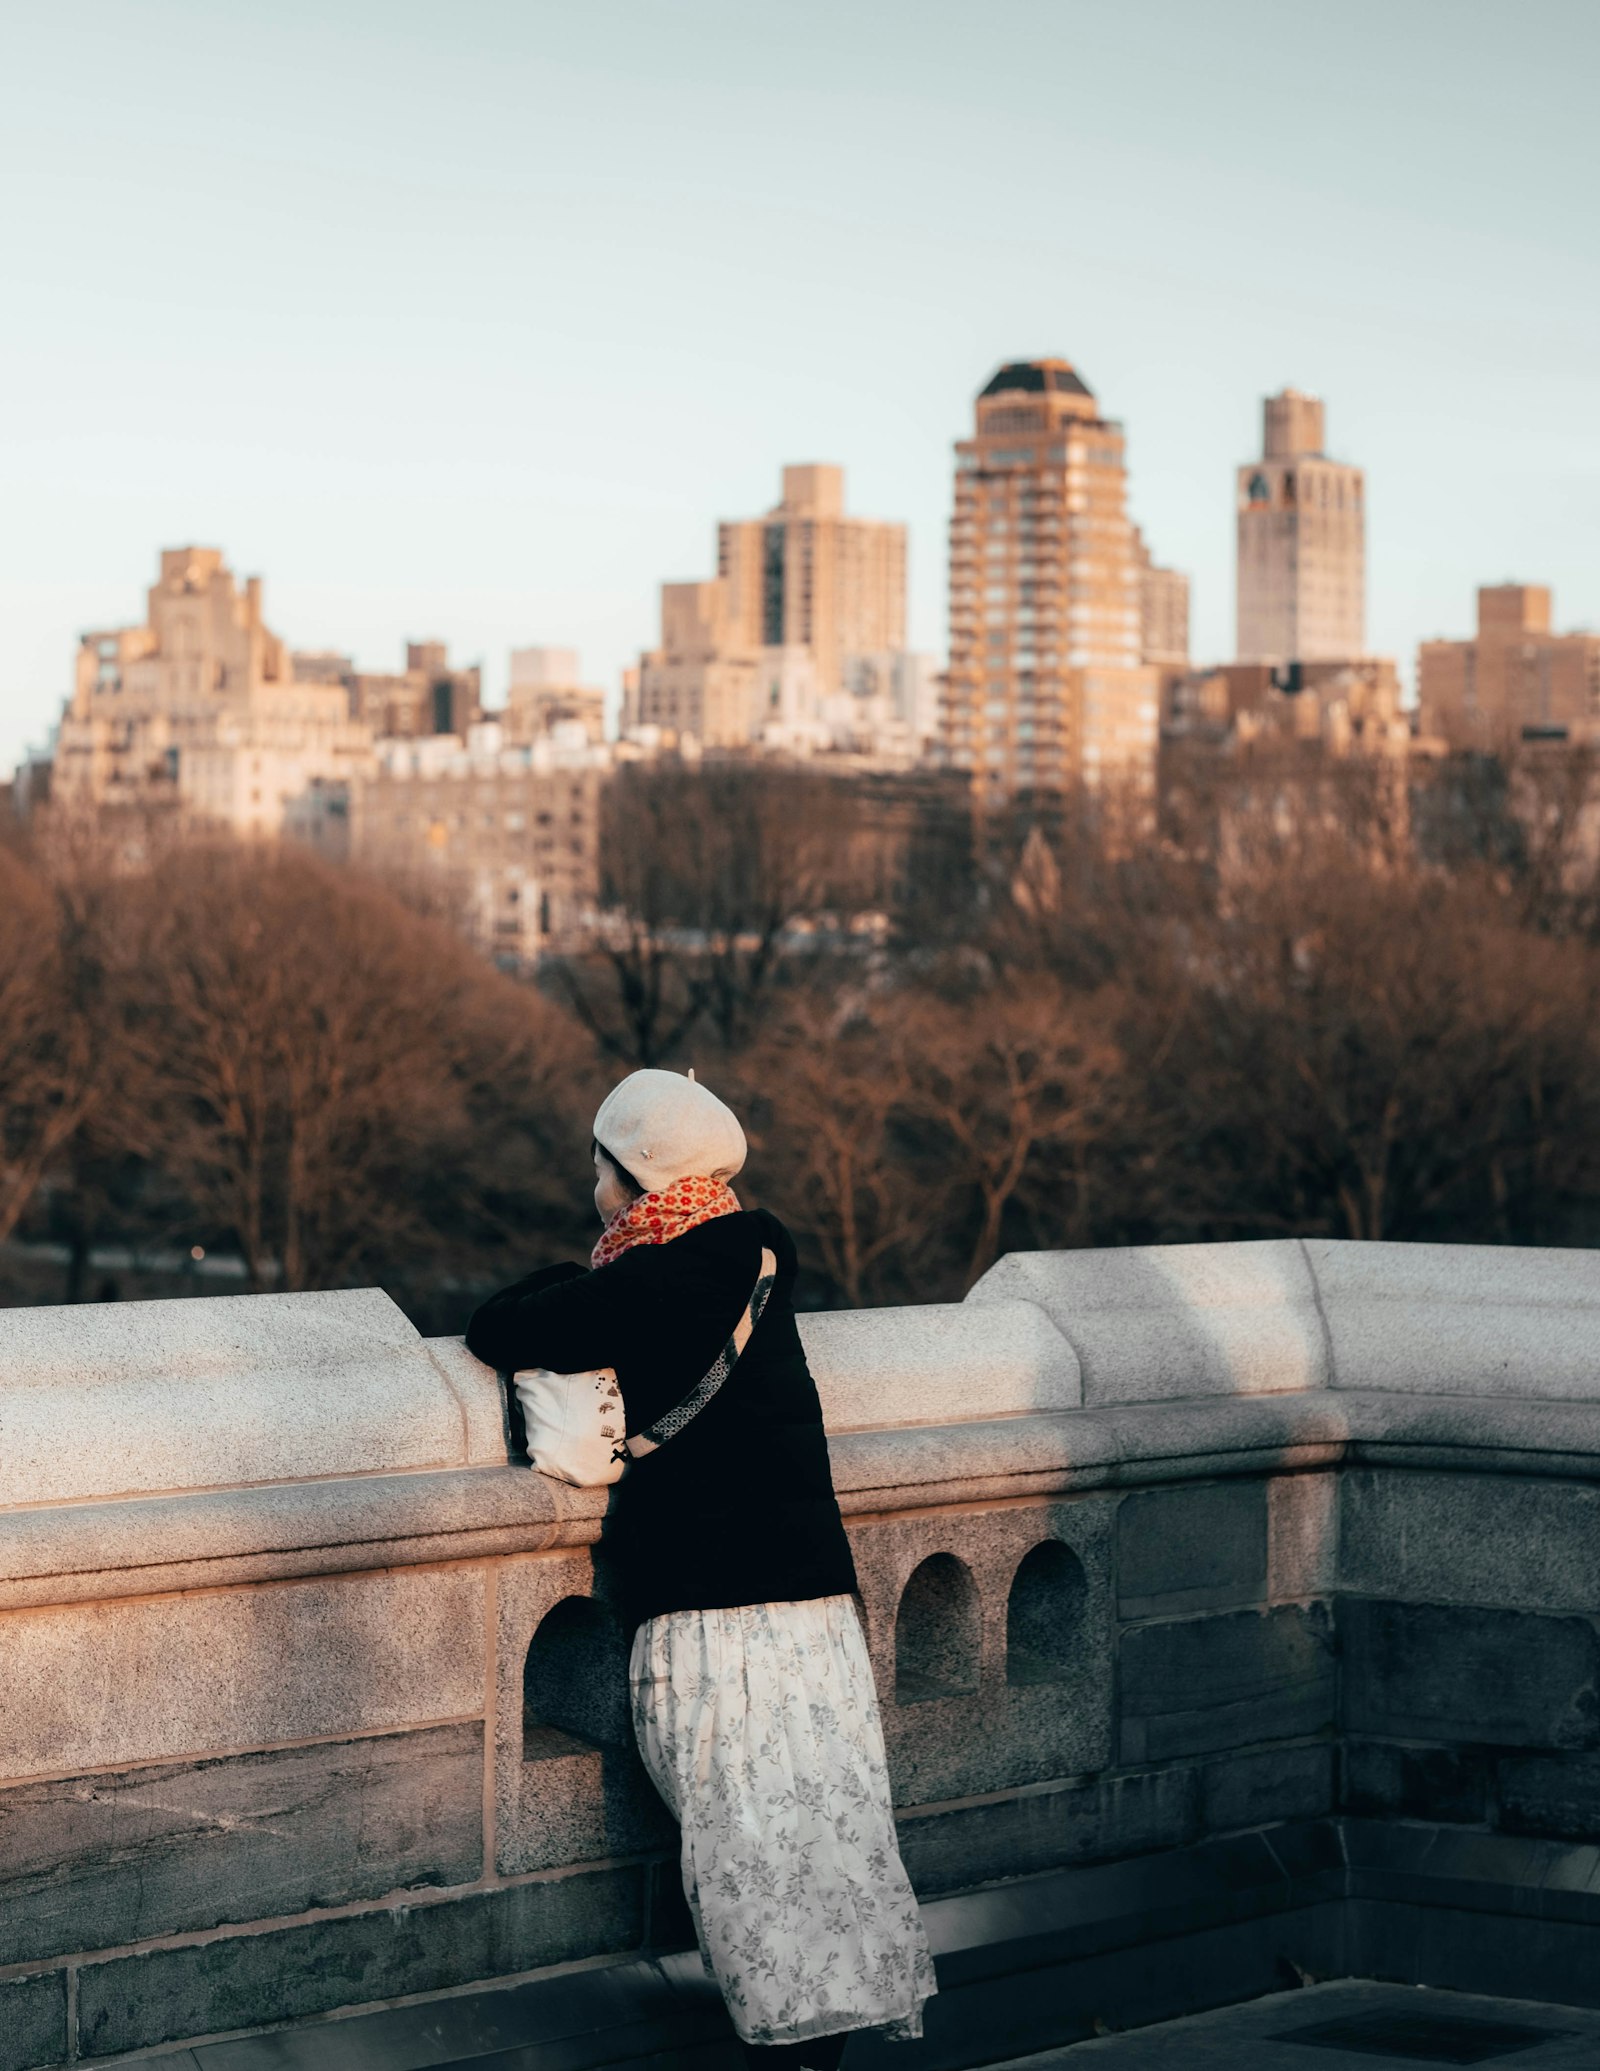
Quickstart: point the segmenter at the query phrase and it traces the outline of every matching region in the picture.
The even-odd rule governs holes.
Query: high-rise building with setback
[[[783,468],[781,502],[763,517],[718,524],[718,572],[727,592],[729,644],[745,649],[805,648],[814,662],[819,693],[826,698],[842,689],[849,656],[904,648],[906,607],[906,526],[845,515],[843,470],[835,465],[805,464]]]
[[[1357,658],[1365,653],[1364,549],[1365,492],[1362,469],[1329,459],[1324,452],[1324,405],[1320,399],[1289,389],[1265,399],[1263,455],[1237,470],[1236,658],[1240,661],[1276,663]]]
[[[1157,672],[1142,661],[1140,559],[1127,510],[1123,428],[1102,415],[1091,390],[1067,360],[1041,359],[1003,365],[977,397],[975,433],[958,443],[950,553],[950,660],[942,730],[948,761],[971,772],[981,801],[1115,784],[1144,789],[1153,782],[1158,739]]]

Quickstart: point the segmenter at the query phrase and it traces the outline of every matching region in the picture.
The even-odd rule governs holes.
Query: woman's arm
[[[478,1358],[502,1373],[538,1366],[558,1372],[575,1372],[613,1364],[616,1314],[615,1266],[595,1273],[571,1263],[534,1272],[488,1300],[475,1311],[466,1330],[466,1346]]]

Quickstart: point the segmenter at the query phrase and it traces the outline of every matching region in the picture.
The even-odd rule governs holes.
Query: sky
[[[1470,632],[1476,584],[1515,578],[1554,585],[1558,626],[1600,625],[1600,15],[1592,0],[1206,0],[315,0],[54,0],[5,9],[0,34],[0,772],[45,735],[68,689],[79,631],[139,621],[161,546],[208,543],[264,582],[267,623],[297,648],[339,647],[368,669],[396,666],[406,638],[443,637],[498,699],[513,644],[577,645],[589,680],[608,685],[656,632],[658,583],[714,572],[714,521],[769,508],[784,461],[842,462],[852,510],[909,523],[911,644],[943,653],[951,446],[970,426],[973,395],[1005,359],[1065,355],[1128,432],[1131,508],[1160,559],[1191,573],[1197,660],[1232,652],[1233,468],[1259,450],[1260,398],[1288,384],[1327,398],[1329,451],[1368,470],[1368,646],[1410,665],[1418,639]]]

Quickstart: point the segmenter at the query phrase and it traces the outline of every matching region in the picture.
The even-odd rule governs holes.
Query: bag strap
[[[625,1439],[612,1456],[643,1459],[680,1433],[713,1398],[730,1377],[764,1311],[775,1281],[778,1261],[770,1248],[762,1247],[759,1277],[731,1337],[706,1375],[673,1409],[644,1431]]]

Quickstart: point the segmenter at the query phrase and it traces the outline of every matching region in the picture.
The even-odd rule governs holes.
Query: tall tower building
[[[1237,470],[1236,656],[1239,661],[1276,664],[1307,660],[1352,659],[1365,654],[1364,581],[1364,477],[1360,468],[1328,459],[1324,453],[1324,405],[1318,398],[1289,389],[1265,400],[1263,456]]]
[[[843,688],[847,656],[905,648],[906,534],[905,525],[846,516],[844,509],[844,472],[839,466],[811,464],[783,468],[781,502],[761,518],[718,524],[718,571],[728,591],[731,641],[744,649],[796,647],[810,651],[820,694],[828,697]]]
[[[1058,794],[1111,782],[1151,783],[1158,741],[1157,671],[1142,665],[1140,556],[1127,510],[1122,426],[1102,416],[1091,391],[1066,360],[1044,359],[1005,364],[977,397],[974,435],[958,443],[950,553],[950,663],[942,732],[950,762],[971,771],[981,798],[997,802],[1017,794]]]

